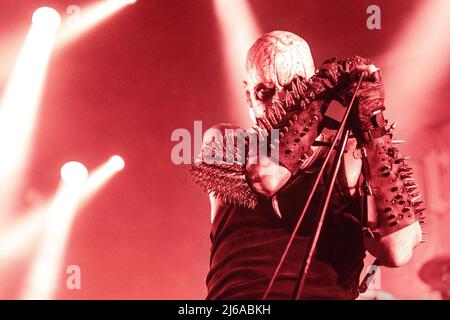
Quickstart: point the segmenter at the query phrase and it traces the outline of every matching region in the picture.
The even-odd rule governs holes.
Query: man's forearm
[[[393,143],[390,133],[369,141],[362,142],[361,147],[363,158],[363,167],[365,178],[365,183],[363,187],[367,203],[366,207],[367,213],[366,230],[370,239],[366,242],[370,244],[369,249],[372,253],[385,258],[387,264],[395,266],[403,264],[409,260],[413,249],[421,240],[420,222],[423,222],[424,212],[415,181],[412,177],[412,169],[406,164],[406,158],[401,156],[400,152]]]

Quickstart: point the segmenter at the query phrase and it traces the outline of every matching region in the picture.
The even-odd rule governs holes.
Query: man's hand
[[[356,102],[357,106],[351,116],[351,128],[359,141],[364,140],[366,134],[370,134],[370,131],[385,126],[385,121],[381,112],[385,110],[384,103],[384,86],[381,79],[380,70],[367,59],[364,59],[358,56],[355,56],[346,60],[342,63],[344,72],[347,76],[347,79],[342,81],[340,93],[341,99],[345,106],[348,106],[354,94],[361,75],[363,75],[362,82],[356,94]],[[386,132],[379,132],[378,136],[382,135]]]

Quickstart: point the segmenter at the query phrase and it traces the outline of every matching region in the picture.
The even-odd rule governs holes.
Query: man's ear
[[[248,89],[248,85],[247,81],[243,80],[245,81],[242,81],[243,88],[247,91]]]

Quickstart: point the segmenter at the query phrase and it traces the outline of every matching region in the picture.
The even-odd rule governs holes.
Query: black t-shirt
[[[231,204],[224,204],[218,211],[213,223],[211,233],[212,246],[211,250],[210,269],[207,277],[208,299],[261,299],[291,234],[308,196],[318,172],[316,171],[302,178],[299,182],[278,195],[279,204],[283,216],[281,220],[274,212],[270,199],[260,198],[254,210]],[[315,255],[305,282],[301,299],[355,299],[358,295],[358,283],[365,255],[362,229],[359,222],[360,210],[358,202],[353,200],[342,186],[342,180],[337,180]],[[326,181],[322,180],[319,190],[316,194],[306,215],[298,234],[269,295],[269,299],[291,299],[300,268],[304,258],[318,212]]]

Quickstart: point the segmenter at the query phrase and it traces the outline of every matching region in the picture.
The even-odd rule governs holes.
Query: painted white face
[[[258,39],[248,52],[246,65],[247,73],[247,78],[244,84],[250,109],[250,116],[255,123],[259,125],[261,121],[266,121],[270,119],[268,112],[273,105],[273,98],[285,88],[297,77],[308,79],[314,74],[314,64],[309,47],[305,40],[292,33],[284,31],[274,31],[264,35]]]

